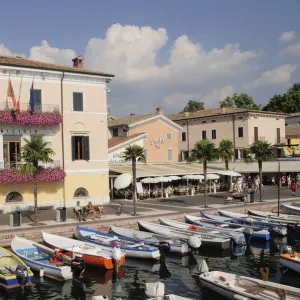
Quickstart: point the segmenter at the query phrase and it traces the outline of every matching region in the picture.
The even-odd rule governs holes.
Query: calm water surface
[[[1,294],[0,299],[18,299],[26,300],[49,299],[57,300],[60,299],[75,299],[79,300],[90,299],[95,295],[106,295],[111,299],[146,299],[144,283],[162,281],[165,285],[165,290],[166,294],[175,294],[193,299],[220,299],[224,299],[209,291],[201,290],[201,285],[197,276],[193,276],[196,270],[197,260],[206,259],[210,270],[221,270],[257,278],[261,278],[258,268],[266,266],[270,269],[269,280],[298,287],[300,287],[300,275],[290,271],[282,276],[280,271],[279,260],[279,248],[282,243],[292,244],[294,239],[291,240],[278,240],[277,243],[273,242],[263,243],[251,243],[249,247],[240,248],[235,250],[235,255],[230,251],[217,251],[204,249],[199,252],[185,257],[167,256],[164,262],[154,264],[145,260],[141,260],[127,259],[124,267],[119,270],[118,275],[111,271],[105,272],[88,268],[80,279],[80,281],[59,282],[46,279],[42,282],[38,276],[34,280],[34,286],[23,294],[17,293]]]

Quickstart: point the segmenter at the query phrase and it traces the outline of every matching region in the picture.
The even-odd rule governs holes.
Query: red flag
[[[17,105],[15,96],[11,80],[9,78],[8,84],[7,97],[10,97],[12,99],[13,103],[14,110],[15,109],[17,109]]]

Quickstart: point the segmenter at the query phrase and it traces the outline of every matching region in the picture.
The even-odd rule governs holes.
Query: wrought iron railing
[[[0,162],[0,170],[3,169],[20,169],[21,166],[25,164],[24,162]],[[42,164],[45,168],[50,168],[61,167],[61,165],[60,161],[53,161],[52,163]]]
[[[34,112],[54,112],[59,113],[60,111],[59,105],[45,104],[40,105],[36,104],[34,107]],[[6,102],[0,102],[0,110],[10,110],[14,109],[14,106],[11,100]],[[30,107],[29,103],[20,103],[20,111],[31,111],[31,107]]]

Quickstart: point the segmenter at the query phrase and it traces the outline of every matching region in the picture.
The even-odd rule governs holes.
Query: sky
[[[16,0],[1,2],[0,21],[0,55],[21,55],[28,58],[47,62],[70,65],[76,55],[84,55],[84,68],[116,74],[109,86],[108,103],[111,114],[117,117],[125,117],[132,113],[140,114],[153,112],[156,106],[161,106],[166,114],[177,113],[183,109],[189,100],[203,101],[206,108],[219,107],[219,101],[236,93],[248,93],[257,104],[266,104],[274,94],[283,94],[293,83],[300,82],[300,24],[299,19],[300,1],[258,0],[190,0],[186,1],[162,0],[143,1],[139,0],[125,0],[101,1],[97,0],[79,1],[57,1]]]

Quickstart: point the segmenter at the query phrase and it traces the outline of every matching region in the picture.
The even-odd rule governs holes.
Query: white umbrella
[[[241,174],[233,171],[227,170],[223,170],[225,171],[218,171],[218,174],[222,174],[220,175],[235,177],[242,176]]]
[[[189,174],[184,176],[181,178],[188,180],[200,180],[204,179],[204,176],[202,175]]]
[[[149,178],[145,178],[141,180],[141,182],[147,184],[154,183],[154,178],[148,177]]]
[[[160,182],[167,182],[172,181],[170,178],[166,177],[155,177],[157,178],[153,178],[155,179],[157,183]]]
[[[177,180],[181,180],[182,178],[178,176],[169,176],[166,178],[168,178],[172,181]]]
[[[215,174],[207,174],[207,180],[212,180],[221,178],[220,177],[220,176]]]
[[[124,173],[120,175],[116,178],[116,179],[114,183],[114,188],[118,189],[123,189],[129,186],[132,182],[132,175],[129,173]]]

